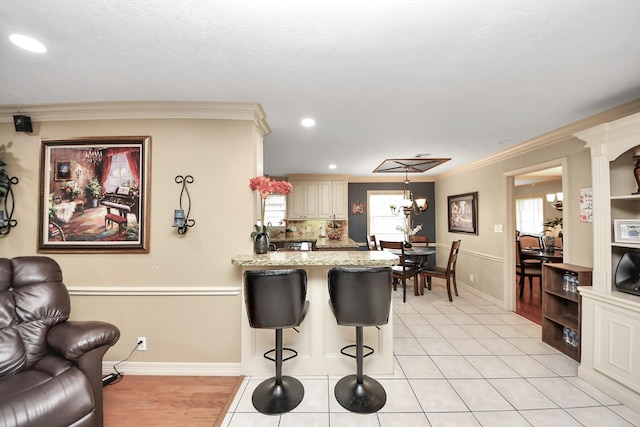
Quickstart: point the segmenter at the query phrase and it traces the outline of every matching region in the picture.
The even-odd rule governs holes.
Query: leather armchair
[[[62,279],[62,273],[58,264],[51,258],[39,256],[10,258],[0,258],[0,426],[71,426],[78,427],[103,425],[102,375],[102,359],[107,350],[119,340],[120,332],[117,327],[108,323],[95,321],[68,321],[70,310],[70,298]]]

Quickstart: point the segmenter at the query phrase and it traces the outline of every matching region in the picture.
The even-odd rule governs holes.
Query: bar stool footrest
[[[283,347],[282,351],[289,351],[293,353],[293,354],[287,357],[282,359],[283,362],[291,359],[297,357],[298,353],[296,350],[289,348]],[[263,357],[271,361],[276,362],[276,359],[272,357],[268,356],[268,354],[273,353],[277,350],[275,348],[268,351],[263,354]]]
[[[347,353],[346,350],[348,349],[357,347],[357,345],[356,344],[352,344],[350,345],[345,346],[339,351],[344,355],[353,358],[357,358],[355,355]],[[371,347],[363,344],[363,348],[369,350],[367,353],[363,354],[363,358],[365,358],[369,356],[374,353],[374,349]]]

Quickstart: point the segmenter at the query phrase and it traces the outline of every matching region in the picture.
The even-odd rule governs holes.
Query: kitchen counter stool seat
[[[261,413],[271,415],[289,412],[299,405],[304,396],[304,387],[298,379],[282,375],[282,363],[298,355],[295,350],[283,347],[283,328],[294,328],[300,325],[306,316],[309,304],[306,300],[307,284],[307,272],[302,269],[286,269],[284,270],[249,270],[244,273],[244,292],[245,302],[249,323],[252,328],[265,329],[275,329],[276,348],[265,353],[264,357],[275,362],[277,375],[262,382],[254,391],[252,397],[253,406]],[[283,349],[292,352],[291,356],[283,359]],[[275,359],[268,355],[275,352]]]
[[[392,271],[390,267],[359,268],[334,267],[330,270],[328,275],[330,303],[338,325],[356,327],[356,357],[345,352],[347,348],[354,347],[354,345],[345,346],[341,351],[345,355],[356,358],[357,371],[356,375],[348,375],[339,380],[334,389],[335,396],[340,405],[351,412],[360,413],[373,413],[381,409],[386,404],[386,391],[378,381],[363,374],[363,359],[373,353],[373,349],[363,344],[363,327],[383,325],[388,323],[392,294]],[[364,354],[365,347],[369,352]]]

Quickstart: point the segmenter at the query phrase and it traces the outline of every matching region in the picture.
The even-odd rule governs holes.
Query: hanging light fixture
[[[414,198],[413,194],[410,187],[410,182],[408,178],[408,170],[405,168],[405,182],[404,197],[399,206],[395,205],[390,205],[391,211],[393,215],[397,215],[402,211],[407,218],[412,214],[419,215],[428,209],[428,203],[426,198]]]
[[[557,210],[562,211],[563,209],[563,195],[562,191],[557,193],[552,193],[546,194],[546,198],[549,203]]]
[[[85,161],[88,163],[94,163],[92,164],[97,165],[101,164],[102,160],[102,151],[97,149],[92,149],[86,152],[85,153]]]

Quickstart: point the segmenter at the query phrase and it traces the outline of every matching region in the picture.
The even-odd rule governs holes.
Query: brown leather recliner
[[[102,359],[108,348],[118,341],[120,333],[117,327],[108,323],[93,321],[67,321],[70,311],[70,298],[62,279],[62,273],[58,264],[51,258],[39,256],[0,258],[0,426],[103,426],[102,372]]]

